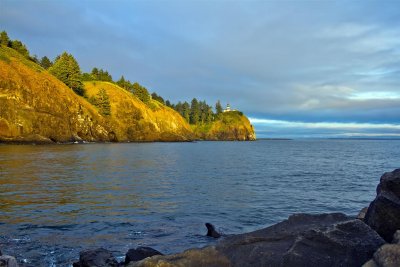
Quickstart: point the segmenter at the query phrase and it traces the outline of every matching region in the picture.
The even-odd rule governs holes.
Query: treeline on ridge
[[[113,83],[130,92],[144,103],[150,105],[152,99],[175,110],[189,123],[193,125],[210,123],[218,118],[223,111],[220,101],[215,104],[215,113],[212,106],[203,101],[199,101],[194,97],[190,103],[186,101],[174,104],[154,92],[150,94],[147,88],[141,85],[137,82],[132,82],[128,80],[122,75],[119,80],[114,81],[111,75],[107,71],[100,68],[94,67],[90,73],[82,72],[76,59],[71,54],[64,52],[52,61],[45,55],[40,60],[36,55],[31,56],[25,44],[18,40],[11,40],[8,36],[7,32],[3,31],[0,34],[0,45],[14,49],[26,58],[38,64],[65,84],[72,89],[75,93],[88,99],[89,102],[97,107],[102,114],[107,116],[111,114],[109,97],[106,91],[101,88],[96,96],[87,97],[83,83],[85,81],[103,81]]]

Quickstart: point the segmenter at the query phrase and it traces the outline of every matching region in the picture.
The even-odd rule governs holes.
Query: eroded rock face
[[[139,247],[135,249],[131,249],[126,253],[125,260],[125,264],[129,264],[127,263],[139,261],[144,259],[150,257],[157,255],[163,255],[162,253],[152,248],[148,247]]]
[[[99,248],[99,249],[83,251],[80,254],[79,262],[74,263],[72,267],[117,267],[118,263],[110,251],[107,250],[102,248]]]
[[[400,169],[397,169],[392,172],[388,172],[383,175],[377,188],[377,196],[371,203],[366,214],[365,221],[368,225],[379,233],[387,242],[391,242],[394,234],[396,230],[400,229]]]
[[[142,261],[130,266],[159,266],[161,262],[170,266],[236,266],[240,267],[253,266],[319,266],[360,266],[371,258],[376,250],[385,243],[383,239],[367,225],[361,221],[339,213],[317,215],[299,214],[288,217],[289,219],[275,225],[253,232],[239,235],[229,236],[223,239],[214,247],[207,247],[203,249],[190,250],[180,254],[169,256],[161,256]],[[206,259],[208,265],[202,265],[201,259]]]

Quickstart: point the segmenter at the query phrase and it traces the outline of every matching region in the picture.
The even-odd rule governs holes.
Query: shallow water
[[[68,266],[79,257],[79,251],[89,248],[105,247],[122,259],[127,250],[140,245],[150,246],[165,253],[173,253],[192,247],[199,247],[216,242],[204,236],[206,229],[203,224],[210,221],[221,231],[229,234],[250,231],[276,223],[297,212],[319,213],[324,212],[342,212],[354,215],[374,198],[376,186],[382,173],[400,167],[400,140],[291,140],[285,141],[227,142],[59,145],[55,146],[27,146],[0,145],[0,250],[5,254],[13,255],[30,266]]]

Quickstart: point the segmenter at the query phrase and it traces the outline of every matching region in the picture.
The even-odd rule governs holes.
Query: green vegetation
[[[195,98],[193,98],[190,105],[188,102],[179,102],[175,105],[171,104],[169,100],[166,101],[166,105],[172,108],[178,112],[188,122],[193,125],[198,125],[207,124],[213,122],[217,117],[213,111],[211,106],[204,101],[199,101]],[[222,113],[222,106],[221,111]]]
[[[108,116],[111,115],[111,107],[110,103],[109,96],[104,88],[101,88],[97,94],[96,96],[93,96],[89,98],[89,102],[96,106],[99,110],[101,114]]]
[[[65,84],[72,89],[79,95],[84,96],[85,93],[81,78],[81,71],[79,65],[75,59],[71,54],[65,52],[57,57],[53,65],[49,68],[49,72],[52,74]]]
[[[43,56],[45,57],[42,57],[39,63],[41,67],[45,69],[49,69],[53,64],[47,56]]]

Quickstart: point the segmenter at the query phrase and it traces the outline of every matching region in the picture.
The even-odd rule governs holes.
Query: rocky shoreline
[[[178,254],[165,255],[149,247],[139,247],[128,251],[124,262],[119,263],[111,253],[105,249],[101,248],[95,250],[81,251],[78,263],[74,263],[73,267],[114,267],[118,266],[137,267],[164,266],[208,266],[212,267],[235,266],[316,266],[353,266],[376,267],[400,267],[400,168],[383,175],[377,188],[377,195],[368,208],[363,208],[357,218],[340,213],[320,214],[294,214],[284,221],[263,229],[248,233],[223,237],[213,246],[208,246],[198,249],[190,249]],[[14,267],[18,266],[16,259],[10,256],[2,256],[0,251],[0,266]]]

